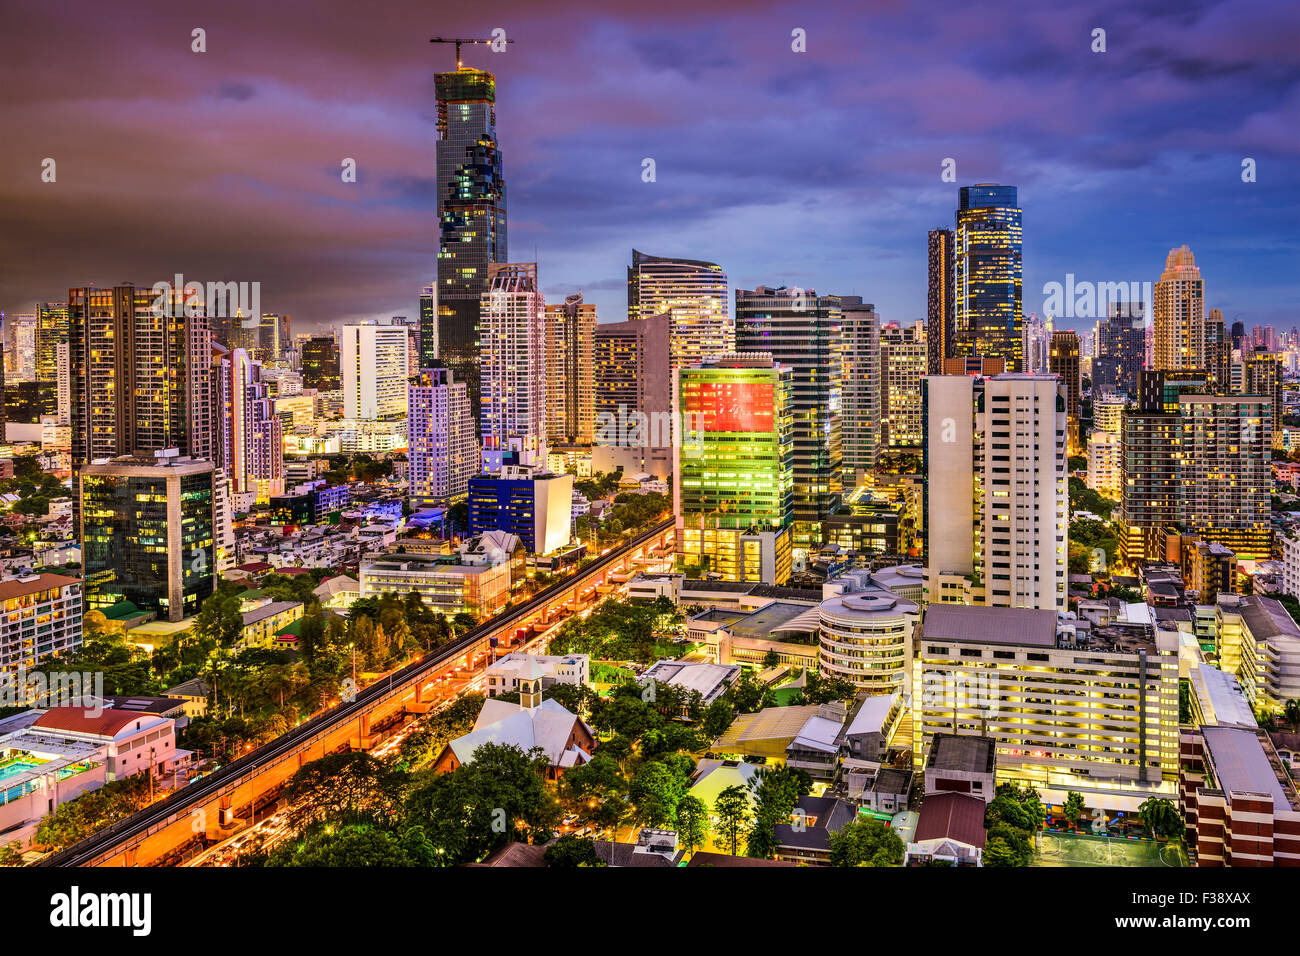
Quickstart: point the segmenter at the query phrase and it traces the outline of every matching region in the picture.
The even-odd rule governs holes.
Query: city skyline
[[[470,46],[464,63],[497,75],[497,125],[511,199],[512,260],[537,261],[543,294],[555,302],[580,289],[603,323],[625,318],[625,271],[633,250],[719,262],[733,289],[786,284],[875,303],[882,321],[911,322],[926,315],[926,232],[952,226],[960,186],[994,181],[1018,187],[1024,218],[1024,312],[1041,312],[1049,281],[1155,281],[1168,250],[1187,243],[1206,277],[1206,306],[1249,325],[1295,325],[1299,284],[1294,278],[1300,159],[1291,137],[1300,75],[1285,49],[1300,20],[1286,5],[1261,3],[1133,11],[1106,3],[1069,11],[932,11],[910,4],[812,13],[792,7],[674,9],[671,25],[641,13],[575,9],[553,14],[508,6],[483,19],[404,6],[362,19],[340,6],[327,27],[293,21],[296,54],[275,56],[279,11],[260,12],[255,30],[240,4],[194,18],[158,10],[114,44],[100,42],[115,26],[80,11],[46,33],[51,12],[20,6],[11,20],[16,52],[5,66],[15,102],[0,113],[7,126],[25,131],[0,151],[9,221],[3,251],[11,264],[0,309],[14,315],[86,283],[148,285],[173,273],[260,282],[268,309],[292,315],[296,332],[396,314],[417,315],[420,290],[433,281],[437,246],[434,73],[453,68],[452,51],[426,43],[433,33],[485,36],[500,26],[513,41],[504,54]],[[87,37],[81,72],[53,71],[42,35],[72,49]],[[761,116],[740,107],[756,88],[770,105]],[[357,182],[342,183],[338,169],[346,157],[357,161]],[[1087,331],[1094,319],[1064,318],[1057,326]],[[205,53],[190,50],[194,27],[205,29]],[[1107,30],[1107,52],[1092,52],[1097,27]],[[40,180],[45,158],[56,160],[55,182]],[[110,221],[119,242],[91,241]],[[1241,180],[1245,157],[1256,163],[1256,182]],[[1187,133],[1184,111],[1195,108],[1199,126]],[[655,160],[654,182],[642,181],[646,158]],[[956,160],[951,182],[940,177],[946,159]],[[792,130],[772,106],[793,111]]]

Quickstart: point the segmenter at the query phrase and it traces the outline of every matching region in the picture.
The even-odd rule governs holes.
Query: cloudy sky
[[[428,44],[431,35],[487,36],[499,26],[516,42],[503,54],[467,47],[465,61],[498,74],[498,127],[508,181],[510,258],[537,262],[548,300],[581,288],[605,322],[625,318],[625,271],[632,249],[719,261],[736,287],[787,283],[874,301],[884,318],[909,322],[925,315],[927,229],[952,225],[958,185],[992,181],[1019,185],[1024,224],[1025,311],[1041,311],[1045,282],[1155,281],[1171,246],[1190,244],[1206,280],[1208,305],[1250,324],[1300,325],[1300,5],[1291,0],[1023,3],[846,2],[822,5],[674,0],[649,2],[493,3],[222,0],[218,2],[5,2],[0,73],[0,311],[18,313],[77,284],[152,283],[182,272],[189,280],[261,281],[263,309],[289,313],[298,332],[355,319],[417,312],[418,290],[432,280],[436,249],[433,71],[454,66],[453,50]],[[341,182],[343,158],[356,158],[358,182]],[[206,30],[206,53],[191,52],[193,29]],[[955,159],[957,183],[941,181],[943,159]],[[641,181],[645,157],[656,160],[656,182]],[[1254,159],[1257,182],[1242,182],[1244,158]],[[793,30],[806,31],[806,53],[792,51]],[[55,159],[55,182],[41,181],[44,159]],[[1105,29],[1106,52],[1092,52],[1096,28]]]

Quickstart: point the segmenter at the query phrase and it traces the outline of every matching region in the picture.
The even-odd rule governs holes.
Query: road
[[[427,713],[470,685],[489,654],[489,638],[510,638],[518,628],[545,623],[552,611],[594,595],[611,570],[629,570],[633,561],[672,538],[674,522],[670,518],[622,546],[608,551],[573,577],[554,584],[529,601],[474,628],[462,638],[362,690],[353,701],[341,703],[161,801],[36,864],[42,866],[144,865],[178,863],[205,840],[224,841],[247,819],[256,819],[256,812],[300,766],[329,753],[347,749],[370,749],[380,742],[380,735],[370,729],[408,713]]]

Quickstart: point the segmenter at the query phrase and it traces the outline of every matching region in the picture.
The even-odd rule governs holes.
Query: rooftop
[[[921,633],[925,640],[950,641],[1040,647],[1056,647],[1057,612],[1049,610],[973,606],[936,603],[926,607]]]
[[[987,835],[984,826],[985,803],[983,798],[961,793],[945,792],[927,796],[922,806],[913,841],[917,843],[939,839],[948,839],[979,848],[984,846]]]
[[[927,771],[936,770],[956,771],[974,773],[993,773],[995,765],[995,743],[991,738],[969,735],[935,733],[933,738],[926,764]]]
[[[1226,793],[1256,793],[1272,796],[1275,808],[1294,809],[1300,806],[1300,801],[1265,733],[1257,728],[1247,728],[1214,726],[1202,728],[1207,754],[1213,767],[1213,776],[1219,788]]]

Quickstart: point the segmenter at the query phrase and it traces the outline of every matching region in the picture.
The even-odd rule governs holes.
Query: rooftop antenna
[[[512,43],[516,41],[505,37],[493,38],[455,38],[435,37],[430,39],[430,43],[451,43],[455,45],[457,69],[462,69],[462,55],[461,48],[463,44],[478,45],[492,45],[497,42]]]

